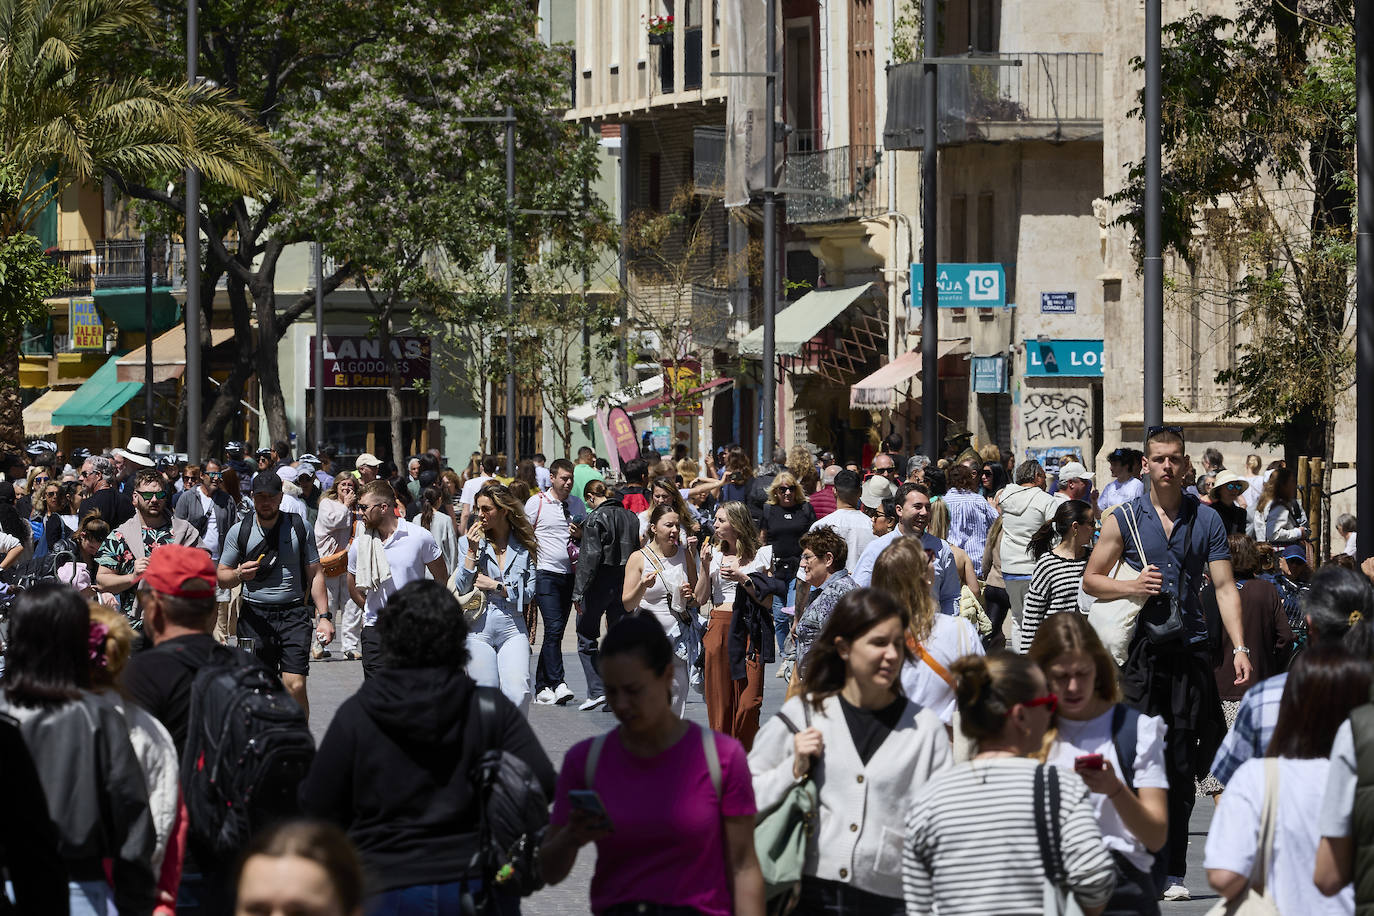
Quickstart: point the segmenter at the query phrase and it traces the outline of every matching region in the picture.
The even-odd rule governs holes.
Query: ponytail
[[[1055,534],[1053,521],[1047,521],[1032,535],[1029,541],[1029,547],[1032,557],[1037,560],[1051,548]]]

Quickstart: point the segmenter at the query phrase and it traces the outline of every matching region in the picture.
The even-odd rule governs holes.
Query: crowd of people
[[[14,911],[41,914],[518,913],[521,895],[567,878],[585,845],[597,847],[588,907],[597,914],[930,913],[1158,913],[1160,900],[1188,899],[1189,820],[1199,795],[1217,805],[1205,850],[1206,881],[1228,901],[1264,894],[1283,912],[1349,912],[1374,903],[1366,773],[1374,766],[1374,586],[1345,553],[1316,570],[1309,526],[1283,466],[1234,475],[1210,449],[1195,474],[1181,431],[1169,426],[1109,455],[1113,479],[1099,489],[1082,462],[1005,464],[996,449],[907,458],[893,439],[861,466],[796,448],[757,468],[741,447],[719,448],[708,465],[647,450],[614,474],[586,447],[573,459],[532,456],[505,477],[505,456],[476,455],[459,471],[431,452],[397,466],[366,453],[344,467],[334,453],[293,455],[287,442],[249,453],[240,442],[200,466],[157,457],[141,438],[107,455],[61,454],[48,442],[0,459],[0,578],[9,608],[0,701],[0,760],[16,796],[0,847]],[[363,684],[333,715],[317,751],[308,728],[310,663],[336,651],[361,665]],[[531,704],[613,712],[617,727],[571,748],[556,768],[527,719]],[[580,699],[567,679],[561,643],[571,623],[586,687]],[[764,677],[785,678],[787,701],[764,721]],[[690,703],[704,703],[708,728],[687,718]]]

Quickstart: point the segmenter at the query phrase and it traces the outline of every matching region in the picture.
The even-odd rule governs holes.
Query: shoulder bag
[[[1137,619],[1145,602],[1145,596],[1131,595],[1114,599],[1093,599],[1087,620],[1094,629],[1117,665],[1123,665],[1127,657],[1130,642],[1135,630]],[[1133,581],[1139,577],[1140,571],[1134,569],[1124,560],[1124,544],[1127,537],[1131,538],[1143,567],[1148,566],[1137,523],[1130,503],[1113,507],[1123,538],[1123,554],[1109,576],[1118,582],[1125,583]]]
[[[453,576],[450,580],[450,590],[460,604],[466,621],[473,624],[484,615],[487,603],[487,593],[476,587],[475,580],[468,592],[459,592],[456,586],[458,570],[455,570]],[[477,573],[481,573],[487,558],[486,550],[488,542],[484,539],[479,542],[479,551],[475,567]]]
[[[1060,793],[1057,770],[1053,765],[1039,764],[1036,769],[1034,779],[1034,806],[1037,836],[1044,876],[1042,893],[1043,913],[1047,916],[1083,916],[1083,911],[1076,898],[1064,885],[1067,876],[1063,861],[1059,832]]]
[[[1237,897],[1230,901],[1222,900],[1207,912],[1207,916],[1279,916],[1280,910],[1273,897],[1268,894],[1267,880],[1272,868],[1273,849],[1277,815],[1279,780],[1278,758],[1269,757],[1264,759],[1265,771],[1265,796],[1258,831],[1258,842],[1255,859],[1247,886]]]
[[[656,551],[646,548],[641,548],[641,552],[650,563],[658,574],[659,581],[664,585],[666,601],[670,614],[682,623],[694,623],[695,615],[690,604],[685,604],[681,608],[675,607],[672,591],[664,577],[666,568]],[[684,552],[684,562],[683,567],[690,586],[695,590],[696,584],[696,564],[688,548],[684,544],[681,548]]]
[[[1150,643],[1157,645],[1182,641],[1185,629],[1182,612],[1183,598],[1178,592],[1162,591],[1157,594],[1149,596],[1142,607],[1138,620],[1138,626]],[[1187,589],[1188,559],[1191,549],[1191,534],[1200,507],[1196,505],[1184,533],[1184,554],[1180,567],[1180,587]]]
[[[348,558],[349,549],[351,545],[358,522],[354,517],[349,526],[349,538],[340,550],[320,557],[320,562],[323,574],[327,578],[336,578],[347,572]],[[349,510],[351,518],[354,512]]]
[[[776,805],[758,812],[755,831],[755,846],[765,885],[765,895],[769,916],[786,916],[799,902],[808,841],[814,833],[819,806],[819,791],[809,773],[792,785]],[[809,700],[804,695],[801,699],[805,728],[811,728],[811,713]],[[776,714],[793,736],[801,730],[783,712]]]

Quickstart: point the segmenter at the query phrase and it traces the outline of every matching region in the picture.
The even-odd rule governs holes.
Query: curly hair
[[[486,498],[500,511],[504,513],[512,534],[532,556],[538,554],[538,543],[532,526],[525,513],[523,505],[516,498],[508,486],[490,481],[482,486],[474,499],[474,507],[477,499]]]

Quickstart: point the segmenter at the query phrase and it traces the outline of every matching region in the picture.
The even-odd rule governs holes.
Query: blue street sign
[[[1001,308],[1007,306],[1005,276],[1002,265],[994,263],[968,264],[938,264],[938,275],[939,307],[989,307]],[[922,299],[923,266],[919,264],[912,264],[910,304],[913,311],[920,309]]]
[[[1007,364],[1005,355],[1000,354],[991,356],[975,356],[971,357],[972,369],[972,386],[974,393],[1005,393],[1007,389]]]
[[[1076,314],[1076,292],[1041,292],[1040,297],[1040,311],[1044,314]]]
[[[1086,377],[1099,377],[1103,375],[1103,340],[1068,340],[1058,339],[1046,340],[1026,339],[1025,343],[1026,361],[1025,376]]]

